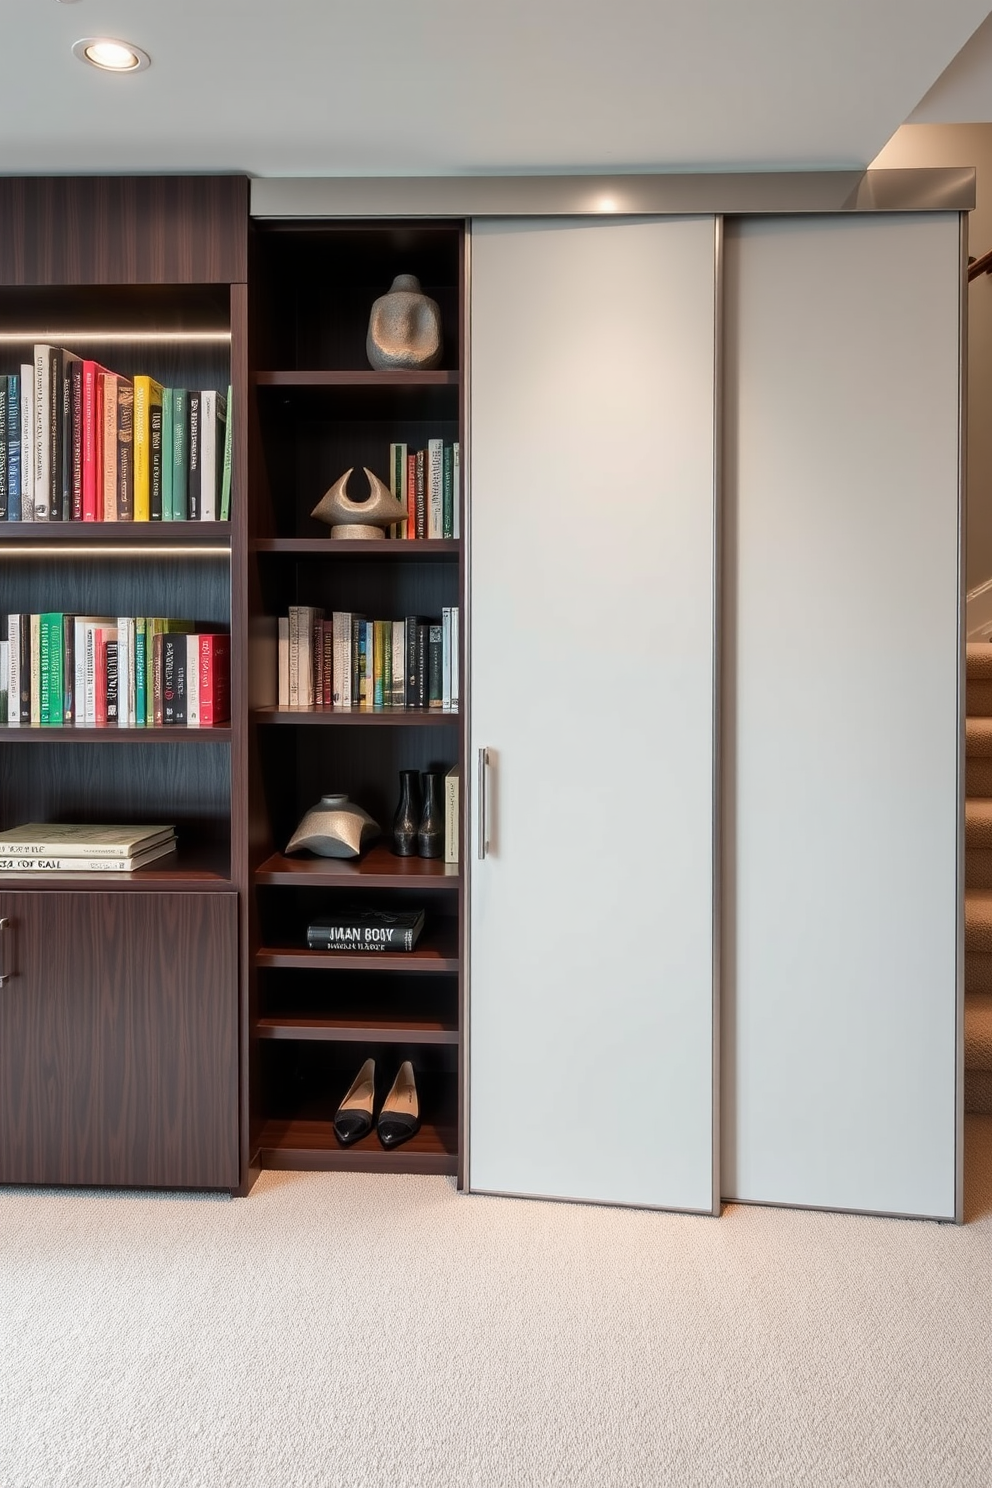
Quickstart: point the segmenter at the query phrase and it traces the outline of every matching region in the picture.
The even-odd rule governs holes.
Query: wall
[[[992,579],[992,418],[988,415],[992,400],[992,276],[984,275],[969,287],[968,342],[967,524],[966,587],[970,591]],[[872,168],[898,168],[972,165],[976,168],[977,204],[969,219],[969,254],[977,258],[992,250],[992,124],[910,124],[902,127],[872,164]]]

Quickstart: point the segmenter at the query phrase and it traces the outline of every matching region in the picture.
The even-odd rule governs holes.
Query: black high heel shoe
[[[375,1075],[375,1061],[370,1057],[364,1062],[351,1086],[340,1103],[333,1119],[335,1134],[342,1145],[348,1146],[365,1136],[372,1130]]]
[[[387,1148],[396,1147],[410,1138],[419,1130],[420,1124],[419,1102],[412,1063],[408,1060],[402,1063],[378,1117],[377,1130],[380,1143]]]

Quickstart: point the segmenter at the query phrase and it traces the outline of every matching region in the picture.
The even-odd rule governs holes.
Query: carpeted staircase
[[[992,643],[969,643],[967,649],[966,793],[965,1008],[965,1109],[970,1112],[992,1114]]]

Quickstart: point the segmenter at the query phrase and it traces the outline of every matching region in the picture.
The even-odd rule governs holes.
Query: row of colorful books
[[[229,634],[196,630],[193,620],[125,616],[111,617],[48,612],[36,614],[9,614],[6,618],[7,639],[0,643],[0,678],[7,702],[5,721],[11,724],[141,727],[161,726],[210,727],[230,722],[230,641]]]
[[[28,823],[5,830],[0,836],[0,874],[36,874],[82,872],[129,872],[176,851],[176,834],[174,826],[135,826],[62,823]]]
[[[24,363],[16,374],[0,375],[0,522],[228,520],[230,513],[231,477],[231,390],[167,388],[146,374],[128,378],[59,347],[42,344],[34,346],[34,363]]]
[[[389,453],[389,484],[391,492],[407,509],[407,520],[391,529],[391,536],[413,539],[459,538],[460,534],[459,496],[460,468],[460,443],[446,444],[439,437],[428,441],[426,448],[413,451],[404,443],[391,443]]]
[[[352,612],[333,612],[329,620],[321,607],[291,606],[288,616],[278,618],[278,704],[280,708],[395,708],[457,710],[459,702],[459,607],[444,607],[440,619],[412,615],[400,620],[371,620]]]

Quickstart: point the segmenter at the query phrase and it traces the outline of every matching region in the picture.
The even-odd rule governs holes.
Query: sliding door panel
[[[728,227],[726,247],[726,736],[727,873],[724,977],[723,1194],[736,1199],[943,1217],[956,1213],[958,960],[960,582],[959,459],[961,246],[959,216],[757,219]]]
[[[472,229],[470,430],[471,780],[469,1186],[476,1190],[711,1211],[714,1204],[714,1067],[715,411],[719,224],[712,219],[596,219],[477,221]]]

